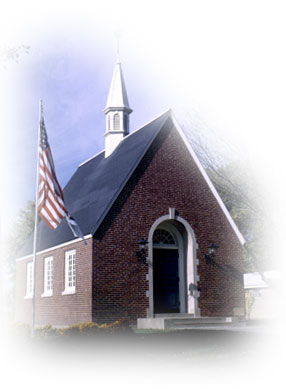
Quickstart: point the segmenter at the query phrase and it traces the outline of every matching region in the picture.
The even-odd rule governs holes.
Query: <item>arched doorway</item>
[[[158,219],[153,225],[149,233],[149,261],[150,265],[148,278],[149,282],[149,308],[147,312],[147,317],[175,314],[191,314],[194,316],[200,316],[198,305],[199,291],[193,292],[193,287],[197,285],[199,278],[197,274],[197,268],[198,262],[196,256],[197,245],[193,231],[189,224],[185,220],[178,216],[172,218],[171,213]],[[192,288],[192,293],[189,292]]]

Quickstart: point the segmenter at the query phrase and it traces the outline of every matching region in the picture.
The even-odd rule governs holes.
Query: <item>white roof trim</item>
[[[36,253],[37,255],[40,254],[54,250],[68,245],[76,243],[83,240],[80,238],[76,238],[76,239],[66,242],[63,243],[49,248],[43,250]],[[33,254],[30,254],[23,257],[16,259],[16,262],[18,262],[29,258],[33,256]],[[89,235],[84,236],[85,240],[90,239],[92,236],[92,234],[87,234]]]
[[[244,238],[238,229],[230,214],[214,186],[200,162],[184,133],[175,117],[173,112],[171,110],[171,117],[177,130],[194,160],[196,164],[208,185],[214,196],[218,202],[221,208],[238,238],[242,245],[246,244],[245,243],[245,239]]]
[[[266,285],[262,285],[262,284],[260,285],[244,285],[244,289],[268,289],[269,287],[269,286],[265,284]]]

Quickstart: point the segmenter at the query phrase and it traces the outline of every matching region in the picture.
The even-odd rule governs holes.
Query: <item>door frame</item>
[[[194,232],[188,222],[184,219],[178,216],[173,208],[169,208],[169,214],[158,218],[153,224],[149,232],[148,241],[148,253],[149,271],[147,275],[147,279],[149,282],[149,289],[147,292],[147,296],[149,299],[149,307],[147,310],[147,318],[154,317],[154,302],[153,279],[153,270],[152,266],[153,262],[153,235],[156,229],[162,225],[162,228],[170,231],[174,235],[177,240],[179,248],[179,276],[182,281],[179,286],[180,292],[180,314],[191,314],[195,317],[200,317],[200,310],[198,306],[198,299],[200,294],[197,290],[190,296],[189,289],[190,284],[197,285],[199,278],[197,271],[198,261],[196,253],[198,248]]]

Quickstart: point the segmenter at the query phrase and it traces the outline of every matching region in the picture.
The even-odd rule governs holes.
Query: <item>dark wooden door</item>
[[[176,313],[180,312],[179,289],[178,262],[178,250],[170,249],[153,249],[153,282],[154,304],[154,313]]]

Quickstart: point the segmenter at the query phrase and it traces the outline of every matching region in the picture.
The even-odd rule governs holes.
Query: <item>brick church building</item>
[[[129,133],[129,117],[131,113],[120,63],[116,62],[105,113],[106,117],[105,149],[80,165],[64,189],[65,205],[80,227],[85,237],[87,245],[80,239],[74,238],[64,219],[55,231],[40,221],[38,229],[36,268],[35,325],[53,324],[59,327],[82,322],[110,322],[123,318],[142,327],[164,328],[163,318],[205,318],[244,317],[244,299],[242,261],[243,238],[185,136],[171,110],[165,112],[137,130]],[[16,321],[31,323],[33,290],[32,238],[26,243],[21,257],[16,260]],[[215,254],[207,255],[213,243],[218,246]]]

